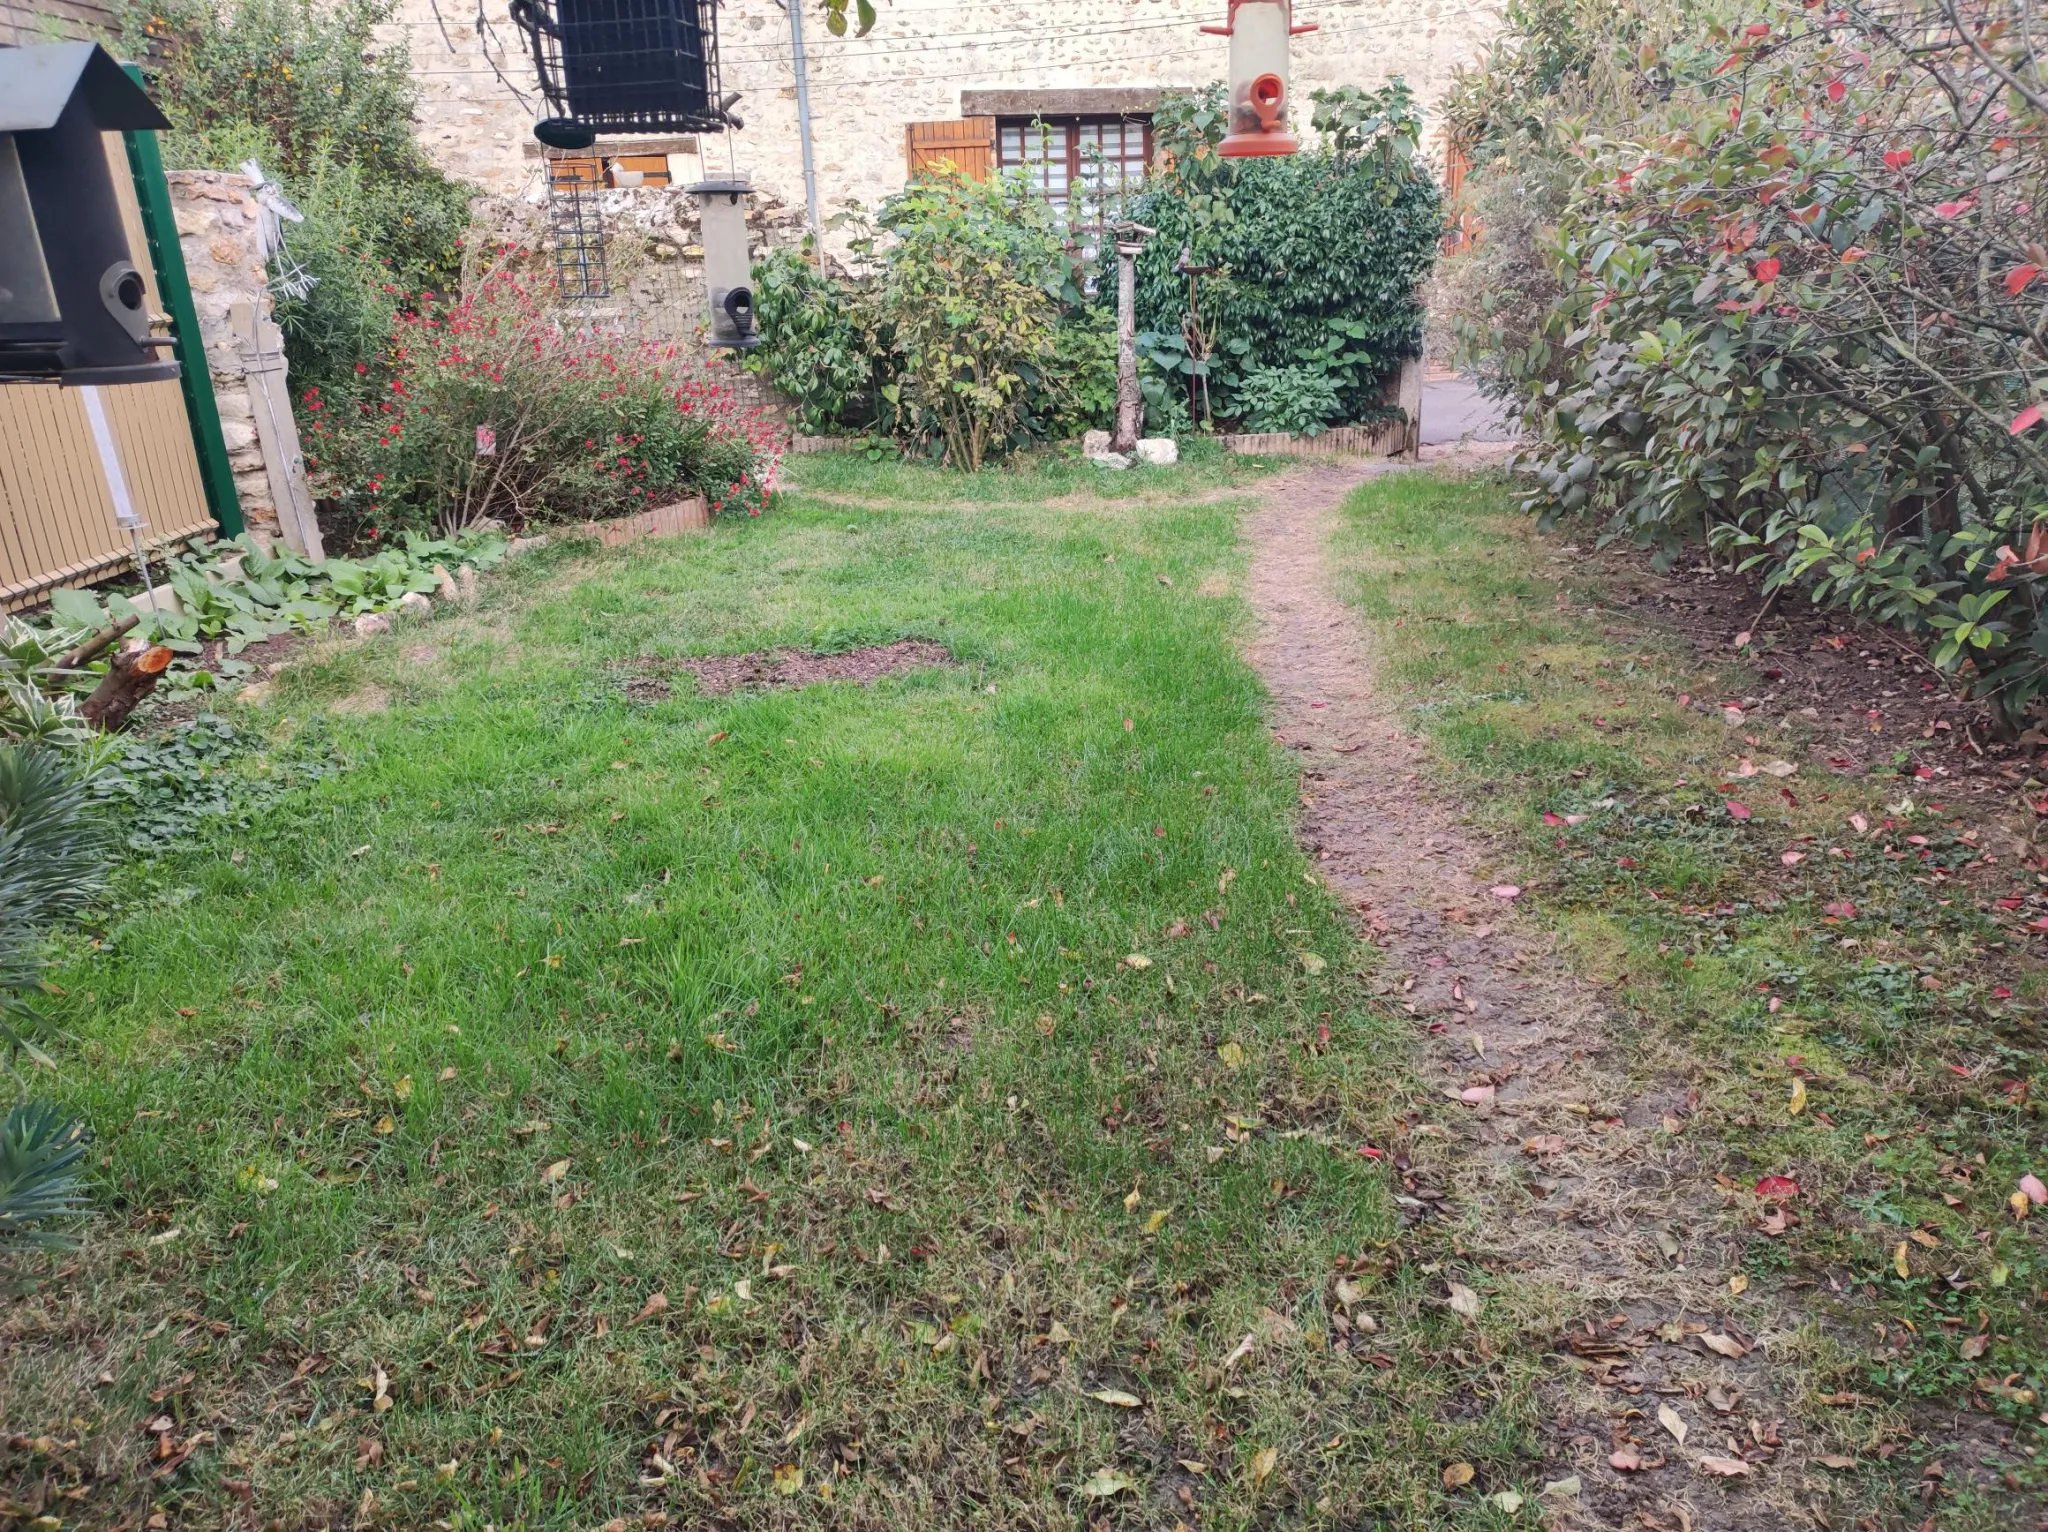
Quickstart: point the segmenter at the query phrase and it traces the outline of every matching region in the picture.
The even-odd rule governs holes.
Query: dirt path
[[[1381,467],[1303,468],[1275,481],[1251,521],[1250,595],[1262,627],[1249,655],[1272,693],[1276,737],[1303,754],[1302,842],[1387,958],[1380,981],[1389,999],[1415,1016],[1426,1068],[1446,1099],[1410,1139],[1417,1178],[1443,1177],[1444,1217],[1468,1223],[1491,1268],[1514,1277],[1555,1315],[1546,1440],[1546,1506],[1563,1525],[1700,1532],[1813,1524],[1802,1504],[1822,1489],[1797,1437],[1770,1309],[1757,1293],[1737,1301],[1728,1287],[1737,1251],[1718,1190],[1690,1152],[1686,1080],[1629,1068],[1595,991],[1566,971],[1547,936],[1490,891],[1508,872],[1427,780],[1425,753],[1373,685],[1373,635],[1337,597],[1323,550],[1346,494]]]

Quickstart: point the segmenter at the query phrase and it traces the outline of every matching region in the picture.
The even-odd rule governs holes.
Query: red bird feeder
[[[1299,152],[1300,143],[1288,128],[1289,39],[1292,35],[1317,30],[1316,24],[1293,24],[1290,0],[1231,0],[1226,25],[1202,27],[1205,34],[1229,36],[1229,132],[1218,148],[1223,157],[1285,156]]]

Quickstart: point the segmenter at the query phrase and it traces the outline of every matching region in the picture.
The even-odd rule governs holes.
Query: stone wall
[[[252,338],[236,331],[230,315],[241,305],[268,318],[270,307],[260,241],[259,210],[248,178],[236,172],[174,171],[167,174],[173,210],[211,374],[224,437],[244,517],[250,526],[272,534],[278,530],[278,514],[257,434],[256,410],[243,353]]]
[[[119,27],[114,6],[104,0],[0,0],[0,46],[13,45],[24,46],[78,39],[94,39],[118,35]]]
[[[831,38],[815,5],[805,7],[804,22],[820,199],[825,216],[850,197],[872,206],[905,182],[905,131],[910,122],[960,118],[965,94],[984,107],[993,94],[1018,109],[1057,111],[1056,91],[1194,85],[1224,76],[1228,41],[1197,30],[1223,21],[1227,0],[1074,0],[1029,6],[974,0],[944,6],[887,0],[868,38]],[[495,192],[514,195],[542,185],[529,128],[542,109],[532,67],[499,0],[485,0],[486,34],[437,20],[433,0],[401,0],[389,34],[409,44],[421,90],[421,141],[444,167]],[[1297,116],[1305,127],[1309,91],[1333,84],[1376,86],[1403,75],[1431,112],[1447,90],[1453,68],[1476,58],[1498,27],[1497,6],[1474,0],[1365,0],[1361,3],[1302,0],[1298,20],[1319,22],[1321,30],[1294,38],[1292,60]],[[755,184],[789,206],[802,207],[803,193],[789,22],[778,0],[726,0],[719,12],[725,90],[742,92],[743,132],[704,140],[700,154],[672,154],[677,169],[725,173],[730,155]]]

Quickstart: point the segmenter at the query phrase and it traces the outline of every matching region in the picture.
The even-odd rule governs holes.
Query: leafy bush
[[[90,1137],[84,1125],[48,1102],[30,1101],[16,1104],[0,1122],[0,1251],[32,1246],[65,1246],[70,1240],[42,1226],[53,1218],[82,1213],[86,1206],[81,1165]]]
[[[1306,436],[1319,435],[1343,410],[1336,381],[1327,373],[1313,366],[1296,365],[1279,367],[1256,367],[1245,371],[1236,396],[1247,429],[1257,432],[1291,432]]]
[[[285,298],[277,308],[292,374],[301,383],[332,387],[381,346],[399,292],[454,289],[473,188],[442,175],[419,146],[412,130],[417,91],[404,41],[385,39],[398,8],[392,0],[152,0],[128,7],[123,27],[132,55],[142,58],[152,93],[174,125],[164,142],[167,166],[231,170],[254,157],[307,216],[287,232],[292,258],[317,282],[301,298]]]
[[[472,297],[397,314],[379,365],[358,365],[358,378],[342,391],[306,390],[301,397],[310,468],[337,508],[337,531],[369,545],[409,530],[459,531],[489,519],[519,524],[612,516],[702,492],[715,509],[761,510],[779,457],[780,428],[767,411],[742,405],[730,386],[678,346],[635,340],[597,329],[570,329],[512,278],[488,277]]]
[[[1420,350],[1423,310],[1419,290],[1431,271],[1442,223],[1439,192],[1415,153],[1421,125],[1406,86],[1397,81],[1378,93],[1349,88],[1318,93],[1314,122],[1323,146],[1286,158],[1225,160],[1215,152],[1225,127],[1220,87],[1163,101],[1153,123],[1165,164],[1136,203],[1134,218],[1159,231],[1139,259],[1137,305],[1149,366],[1184,393],[1188,378],[1206,378],[1214,411],[1227,419],[1249,419],[1253,400],[1270,413],[1280,398],[1290,399],[1289,419],[1306,421],[1305,405],[1328,411],[1314,424],[1385,419],[1382,380]],[[1190,311],[1186,265],[1219,269],[1196,280],[1205,356],[1191,354],[1183,321]],[[1327,389],[1288,381],[1308,373],[1328,382]]]
[[[2048,254],[2039,227],[2048,166],[2034,146],[2048,122],[2040,63],[2022,26],[1961,31],[1929,0],[1892,19],[1714,0],[1656,15],[1562,71],[1599,114],[1581,123],[1560,112],[1523,137],[1569,168],[1568,195],[1544,250],[1561,289],[1553,311],[1531,337],[1484,331],[1543,445],[1533,509],[1604,512],[1610,532],[1671,553],[1701,538],[1766,579],[1932,637],[1932,656],[2013,725],[2048,687],[2048,631],[2035,618],[2048,576],[2048,457],[2037,438],[2048,389]],[[1504,64],[1503,101],[1523,90],[1520,67]]]
[[[776,252],[755,269],[763,343],[753,363],[797,402],[800,422],[811,430],[880,429],[903,445],[973,472],[988,456],[1046,437],[1105,423],[1115,407],[1114,321],[1086,302],[1052,211],[1019,180],[973,181],[949,170],[918,179],[868,221],[857,209],[850,213],[852,270],[827,275],[810,252]]]

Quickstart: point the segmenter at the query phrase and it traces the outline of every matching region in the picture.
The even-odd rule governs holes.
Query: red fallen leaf
[[[2037,1206],[2048,1204],[2048,1187],[2037,1177],[2030,1173],[2019,1178],[2018,1185],[2020,1190],[2025,1193],[2030,1203]]]
[[[1760,38],[1767,37],[1771,31],[1770,23],[1763,22],[1757,22],[1749,25],[1745,30],[1745,36],[1751,38]]]
[[[2048,934],[2048,917],[2043,917],[2028,923],[2025,929],[2032,932],[2043,934]]]
[[[2021,908],[2025,902],[2024,897],[2014,896],[2000,897],[1995,902],[1998,909],[2009,911]]]
[[[1706,1456],[1698,1460],[1698,1467],[1703,1473],[1725,1477],[1745,1476],[1753,1472],[1753,1465],[1743,1459],[1717,1456]]]
[[[1914,157],[1914,152],[1910,149],[1888,150],[1883,156],[1883,162],[1887,168],[1897,170],[1911,163]]]
[[[1479,1085],[1465,1088],[1459,1092],[1459,1099],[1466,1104],[1475,1105],[1492,1100],[1496,1093],[1496,1087],[1492,1085]]]
[[[1853,246],[1843,251],[1840,260],[1845,264],[1853,264],[1868,258],[1869,252],[1861,247]],[[1850,450],[1864,450],[1860,444]]]
[[[1632,1448],[1623,1448],[1610,1454],[1609,1461],[1611,1467],[1624,1472],[1640,1471],[1643,1465],[1640,1455]]]
[[[1826,94],[1829,101],[1839,103],[1844,97],[1846,93],[1846,86],[1844,82],[1838,79],[1828,82],[1825,88]]]
[[[1801,1190],[1795,1178],[1787,1176],[1775,1175],[1761,1178],[1755,1184],[1755,1194],[1767,1200],[1784,1200],[1797,1196]]]
[[[1370,1145],[1364,1145],[1357,1151],[1360,1155],[1367,1158],[1377,1160],[1386,1158],[1384,1152],[1378,1148]]]
[[[1746,820],[1751,817],[1751,810],[1744,804],[1736,800],[1730,799],[1726,805],[1727,811],[1731,817],[1739,821]]]
[[[2028,286],[2039,274],[2041,269],[2038,265],[2029,263],[2016,266],[2008,274],[2004,285],[2009,296],[2016,296]]]
[[[1841,900],[1826,903],[1823,907],[1825,914],[1841,919],[1854,919],[1857,911],[1852,901]]]
[[[1945,219],[1953,219],[1968,209],[1972,205],[1967,201],[1952,201],[1938,204],[1936,208],[1937,215]]]
[[[1767,284],[1775,281],[1781,269],[1781,262],[1775,258],[1767,258],[1756,263],[1753,269],[1755,280],[1760,284]]]
[[[1806,854],[1802,852],[1789,850],[1781,854],[1781,864],[1789,867],[1797,864],[1805,859]]]
[[[1542,816],[1542,822],[1547,826],[1555,827],[1564,825],[1566,821],[1560,816],[1553,812],[1545,812]]]
[[[1632,858],[1624,857],[1617,859],[1615,864],[1617,868],[1628,869],[1635,869],[1639,864]]]
[[[2008,999],[2012,997],[2012,992],[2008,987],[2000,986],[1994,988],[1991,993],[1993,998],[1998,999]]]
[[[2044,411],[2041,405],[2035,404],[2020,412],[2013,420],[2009,428],[2009,434],[2016,436],[2022,434],[2040,421]]]
[[[1967,1067],[1951,1063],[1946,1066],[1950,1072],[1961,1078],[1967,1079],[1971,1077],[1971,1072]]]

